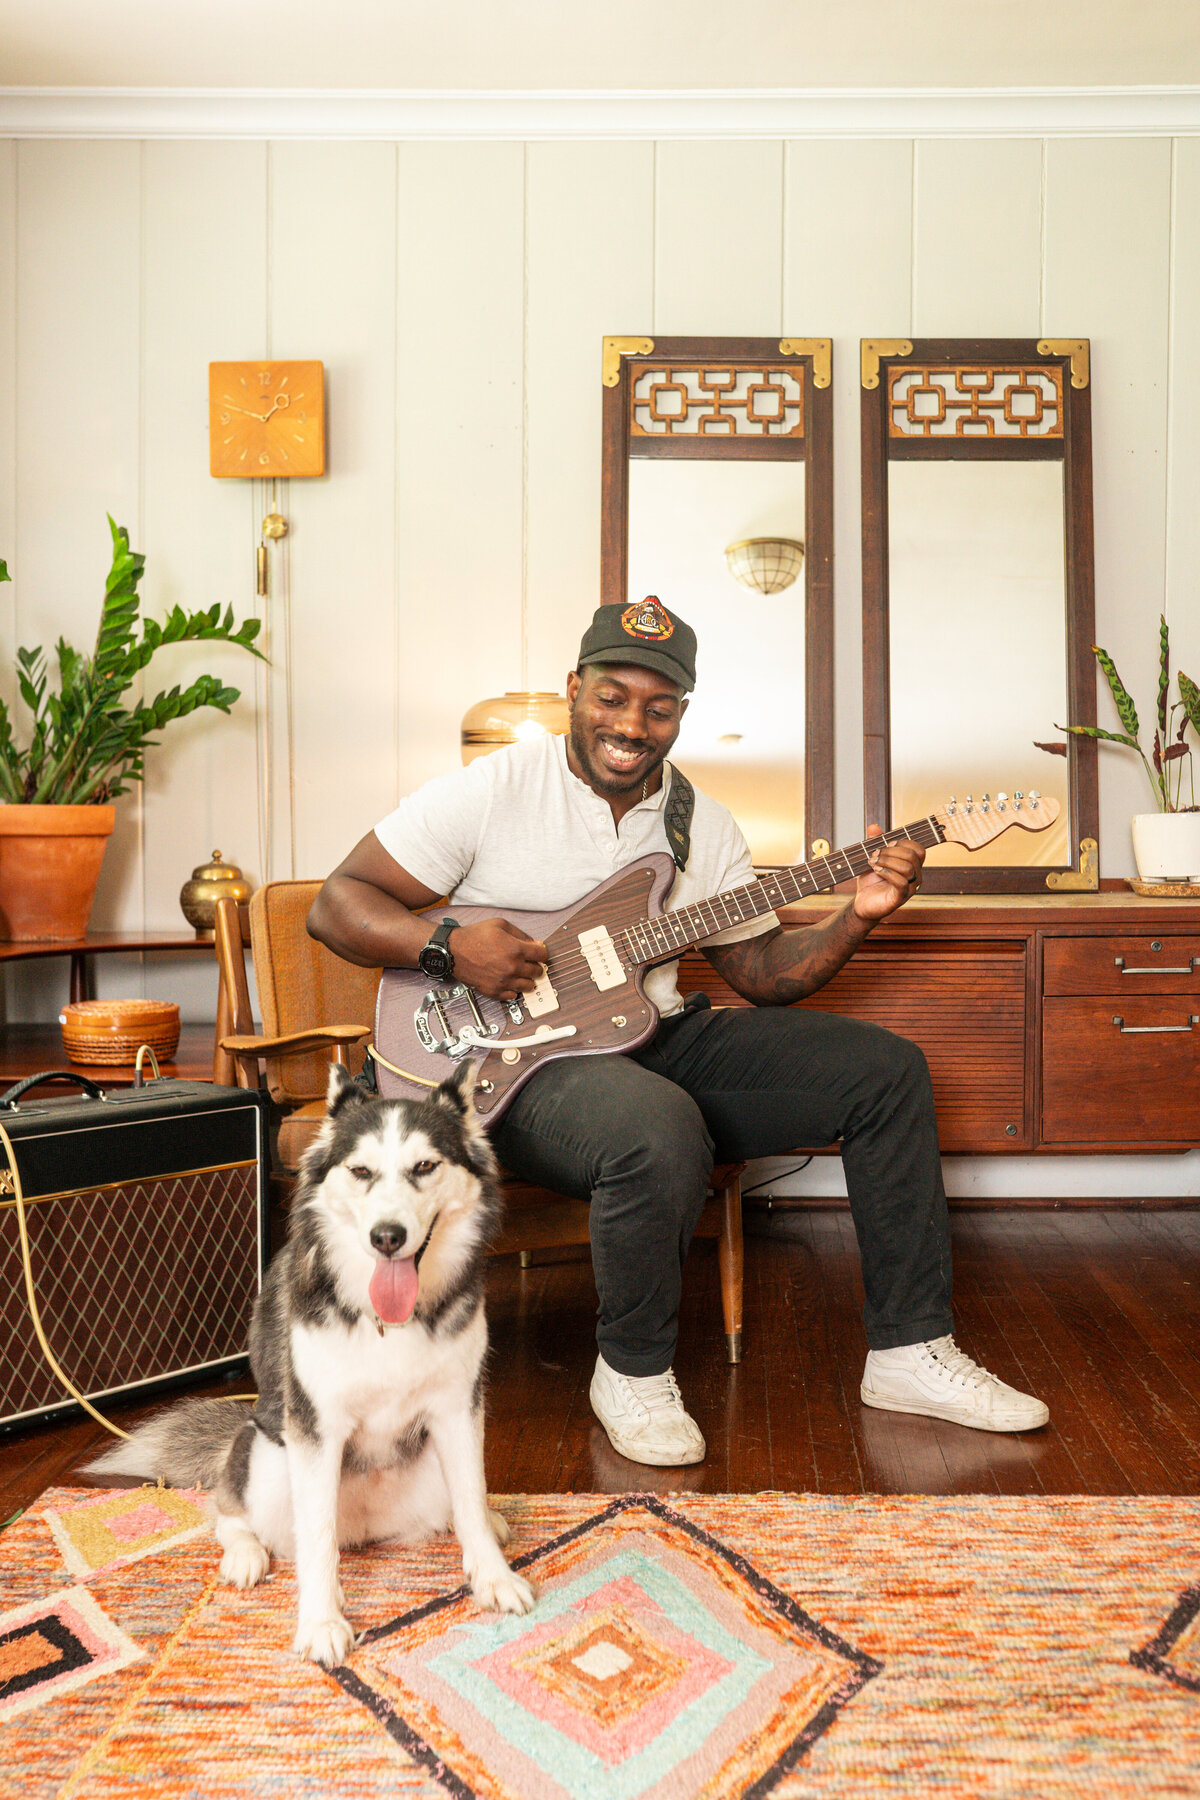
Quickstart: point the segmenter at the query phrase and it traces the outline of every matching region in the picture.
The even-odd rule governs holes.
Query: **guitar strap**
[[[682,873],[686,867],[690,853],[690,829],[695,803],[695,792],[689,780],[673,763],[671,769],[671,784],[665,807],[665,828],[669,845],[678,870]]]

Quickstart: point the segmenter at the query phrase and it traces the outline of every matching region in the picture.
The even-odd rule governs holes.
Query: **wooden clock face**
[[[214,362],[209,365],[210,469],[214,477],[268,478],[321,476],[324,472],[324,418],[323,365],[320,361],[292,362]]]

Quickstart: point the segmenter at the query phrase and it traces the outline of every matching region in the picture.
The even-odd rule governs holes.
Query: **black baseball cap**
[[[581,642],[577,667],[595,663],[632,664],[653,669],[690,692],[695,688],[697,635],[685,621],[662,605],[656,596],[647,596],[643,601],[631,605],[609,604],[599,606]]]

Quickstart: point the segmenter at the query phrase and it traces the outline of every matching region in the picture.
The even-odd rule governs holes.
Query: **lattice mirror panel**
[[[922,817],[950,793],[977,806],[1001,793],[1038,791],[1061,802],[1059,822],[1042,834],[1007,833],[978,852],[947,845],[927,871],[926,888],[970,892],[1095,886],[1096,858],[1081,847],[1096,836],[1095,746],[1071,738],[1068,757],[1048,757],[1034,745],[1064,738],[1056,726],[1094,723],[1089,375],[1083,342],[872,342],[863,345],[864,700],[866,818],[888,825]]]
[[[888,369],[888,430],[891,438],[970,437],[1062,438],[1062,369],[1024,366],[981,364],[894,366]]]
[[[828,340],[637,339],[606,339],[602,598],[626,605],[652,592],[691,623],[698,634],[698,679],[674,758],[697,785],[729,807],[745,833],[757,865],[802,862],[832,829],[831,504],[831,352]]]
[[[633,437],[691,435],[759,438],[772,437],[802,438],[804,434],[804,380],[789,369],[730,367],[685,367],[672,365],[646,368],[636,376],[633,387],[632,430]]]

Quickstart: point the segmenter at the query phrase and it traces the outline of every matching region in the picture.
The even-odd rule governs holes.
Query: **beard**
[[[587,729],[573,713],[571,720],[569,739],[574,758],[588,783],[599,793],[606,796],[619,797],[638,790],[656,774],[665,760],[668,746],[656,753],[648,745],[621,739],[618,734],[606,734]],[[611,768],[604,762],[597,749],[597,738],[607,738],[614,744],[643,752],[643,756],[628,773]]]

